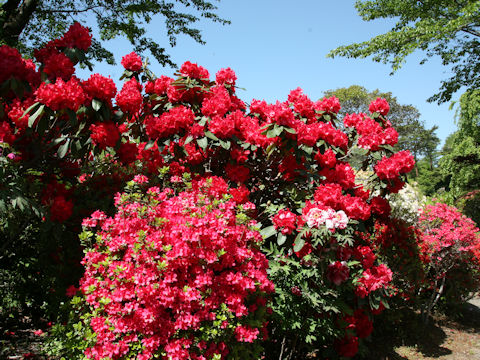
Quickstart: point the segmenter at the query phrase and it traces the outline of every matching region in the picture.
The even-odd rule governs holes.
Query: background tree
[[[450,66],[453,73],[452,77],[442,82],[439,92],[428,99],[440,103],[449,101],[454,93],[464,86],[473,89],[480,87],[480,2],[476,0],[460,0],[456,1],[446,0],[367,0],[355,2],[355,6],[364,21],[393,18],[397,21],[390,31],[363,42],[339,47],[328,54],[329,57],[342,56],[350,58],[365,58],[373,55],[373,61],[392,64],[392,73],[401,67],[407,56],[417,50],[423,50],[427,56],[421,61],[422,65],[429,57],[440,56],[444,65]]]
[[[459,101],[459,107],[457,111],[458,130],[452,135],[449,141],[449,146],[440,163],[442,168],[445,173],[451,175],[451,186],[452,190],[456,196],[461,196],[467,192],[480,189],[480,90],[473,90],[462,95]]]
[[[175,66],[165,48],[147,35],[145,25],[163,17],[170,45],[175,47],[177,35],[184,34],[189,36],[199,43],[204,43],[200,31],[191,25],[204,18],[223,24],[230,23],[215,14],[216,7],[211,1],[197,0],[169,0],[163,1],[141,0],[47,0],[43,1],[35,0],[8,0],[0,2],[0,45],[5,44],[19,48],[23,52],[28,52],[44,43],[50,39],[58,37],[64,33],[75,20],[90,27],[94,18],[101,41],[106,41],[122,36],[128,39],[137,53],[144,53],[148,50],[160,64]],[[99,41],[93,39],[93,45],[90,51],[90,57],[96,60],[106,60],[110,65],[114,63],[113,53],[105,48]]]
[[[420,157],[426,157],[429,161],[431,170],[436,159],[436,149],[440,141],[435,132],[439,127],[435,126],[430,129],[425,128],[424,122],[420,119],[421,115],[417,108],[412,105],[406,105],[400,104],[395,96],[390,92],[382,92],[378,89],[370,91],[363,87],[358,85],[353,85],[347,88],[340,88],[324,92],[324,97],[336,96],[342,105],[339,115],[343,116],[347,114],[363,112],[369,114],[368,108],[371,102],[379,97],[385,98],[388,102],[390,106],[388,117],[399,134],[399,141],[397,145],[399,150],[410,150],[414,156],[416,163]],[[414,174],[418,177],[418,166]]]

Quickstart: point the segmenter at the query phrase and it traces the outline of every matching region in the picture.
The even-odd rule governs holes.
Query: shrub
[[[437,203],[433,205],[427,205],[421,214],[419,220],[419,227],[421,231],[419,242],[427,276],[427,282],[423,290],[428,296],[423,309],[425,317],[429,316],[432,309],[442,297],[446,296],[446,303],[452,305],[464,301],[473,292],[477,291],[480,285],[480,264],[479,260],[480,238],[479,230],[475,225],[473,221],[464,215],[456,208],[442,203]]]
[[[96,239],[95,244],[87,251],[83,263],[86,272],[79,283],[84,305],[81,325],[95,333],[84,351],[86,358],[98,359],[111,358],[115,359],[126,358],[149,359],[157,355],[175,359],[224,359],[228,353],[235,358],[259,358],[261,351],[260,342],[266,335],[266,296],[273,291],[273,285],[267,278],[268,261],[258,248],[262,240],[256,223],[245,214],[255,209],[252,203],[239,204],[233,200],[225,181],[219,178],[207,178],[187,182],[186,190],[152,187],[145,192],[136,192],[117,194],[115,202],[117,210],[114,218],[109,218],[99,210],[83,221],[85,231],[82,236],[83,240]],[[144,182],[147,178],[137,177],[137,182]]]

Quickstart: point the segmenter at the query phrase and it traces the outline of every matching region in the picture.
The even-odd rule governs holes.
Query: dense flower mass
[[[392,180],[396,178],[401,174],[409,173],[413,168],[415,163],[413,157],[409,151],[400,151],[389,158],[383,157],[381,161],[375,165],[375,171],[379,178],[382,179]]]
[[[89,358],[187,359],[262,358],[261,340],[274,335],[273,345],[285,343],[295,358],[317,357],[332,358],[332,350],[345,357],[354,357],[373,330],[373,318],[387,306],[387,299],[394,291],[394,265],[416,254],[413,240],[408,248],[403,240],[418,234],[395,221],[386,195],[399,190],[415,162],[409,152],[394,153],[398,135],[386,117],[390,108],[383,98],[371,103],[370,114],[348,114],[340,124],[337,114],[341,107],[336,97],[313,101],[299,88],[291,91],[286,100],[270,103],[253,99],[249,106],[235,95],[237,75],[228,67],[217,72],[214,82],[205,68],[190,62],[184,63],[174,77],[154,77],[134,52],[122,58],[125,82],[118,93],[113,80],[97,73],[82,81],[71,71],[91,42],[90,32],[76,23],[62,39],[54,40],[35,53],[39,68],[10,47],[0,46],[0,81],[3,87],[0,116],[0,142],[7,143],[8,154],[1,154],[6,164],[27,174],[46,213],[46,219],[71,230],[87,210],[95,213],[84,221],[85,273],[80,285],[80,321],[83,332],[78,348]],[[451,234],[430,229],[423,232],[422,257],[426,265],[436,264],[438,252],[456,248],[461,255],[479,253],[475,245],[450,246]],[[117,195],[115,217],[106,217],[111,199],[127,183],[127,192]],[[359,174],[359,167],[369,174],[364,181]],[[394,258],[400,250],[403,258]]]
[[[99,239],[96,246],[87,253],[83,262],[86,270],[80,286],[88,304],[97,313],[90,321],[90,325],[97,335],[95,344],[86,350],[86,356],[93,359],[120,358],[136,348],[137,358],[148,359],[163,350],[167,357],[178,359],[207,359],[215,355],[224,358],[231,349],[224,343],[228,339],[231,347],[234,342],[251,343],[261,338],[260,334],[266,323],[252,326],[251,320],[265,313],[265,296],[274,289],[267,277],[268,262],[256,245],[262,240],[252,220],[242,225],[236,222],[237,206],[233,200],[222,200],[229,190],[224,180],[211,178],[192,182],[190,190],[175,195],[172,189],[150,188],[142,199],[124,194],[116,196],[117,216],[107,219],[103,213],[94,213],[90,219],[84,220],[84,226],[98,229]],[[205,332],[210,333],[210,341],[202,340]]]
[[[83,89],[80,83],[77,79],[73,78],[66,82],[61,79],[57,79],[55,83],[48,84],[46,83],[42,83],[36,92],[36,100],[46,105],[54,111],[67,108],[76,112],[84,102],[86,97]]]

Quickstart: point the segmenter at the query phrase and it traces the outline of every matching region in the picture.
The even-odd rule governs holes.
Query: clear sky
[[[252,98],[265,100],[269,102],[285,101],[290,90],[301,87],[312,100],[320,98],[325,90],[347,87],[354,84],[363,86],[369,90],[379,89],[383,92],[392,92],[401,104],[411,104],[418,108],[427,127],[438,125],[437,134],[442,141],[455,130],[454,111],[449,111],[449,104],[438,105],[426,102],[427,98],[437,92],[440,86],[440,81],[449,77],[448,71],[437,58],[432,58],[424,65],[420,65],[421,53],[411,55],[404,66],[391,77],[389,66],[366,59],[326,58],[327,53],[338,46],[367,40],[390,29],[394,21],[382,21],[364,22],[356,13],[353,0],[300,0],[296,1],[276,0],[223,0],[218,3],[218,15],[233,22],[225,26],[203,19],[197,24],[207,45],[201,45],[185,36],[180,36],[174,48],[169,47],[162,19],[152,22],[148,27],[148,35],[167,47],[167,51],[179,66],[185,61],[195,62],[207,68],[212,78],[219,69],[230,67],[238,74],[237,86],[246,88],[237,92],[243,100],[249,102]],[[105,45],[115,54],[118,65],[112,67],[98,63],[93,71],[111,75],[116,81],[123,71],[120,64],[121,57],[133,50],[127,40],[115,40]],[[173,75],[174,70],[152,62],[151,68],[156,75]],[[79,72],[80,77],[86,78],[89,73]]]

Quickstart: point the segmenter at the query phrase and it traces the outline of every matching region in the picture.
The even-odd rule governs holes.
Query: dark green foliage
[[[443,81],[439,92],[431,97],[428,101],[448,102],[456,91],[465,86],[472,90],[480,87],[480,2],[473,0],[456,1],[442,0],[357,0],[355,6],[363,20],[368,21],[380,19],[392,19],[396,22],[390,31],[363,42],[339,47],[328,54],[329,57],[342,56],[350,58],[364,58],[372,56],[373,61],[387,63],[392,66],[392,73],[398,70],[406,60],[407,56],[418,50],[424,51],[427,57],[420,61],[422,65],[429,57],[439,56],[444,66],[450,66],[453,74],[451,78]]]
[[[199,43],[204,44],[200,30],[192,26],[202,18],[223,24],[230,23],[214,13],[218,9],[211,1],[197,0],[178,0],[162,1],[142,0],[138,1],[126,0],[117,1],[109,0],[48,0],[44,1],[32,0],[21,1],[15,0],[1,1],[0,10],[0,44],[6,44],[19,48],[21,52],[31,54],[32,48],[37,48],[50,39],[60,37],[75,20],[90,27],[94,18],[102,42],[121,36],[127,38],[136,52],[141,53],[150,52],[160,64],[174,66],[164,46],[148,36],[145,26],[155,21],[156,26],[161,26],[157,23],[161,17],[164,21],[164,27],[170,46],[176,46],[177,36],[183,34],[190,37]],[[115,63],[113,53],[107,49],[98,41],[94,39],[89,54],[89,59],[104,60],[111,64]]]
[[[457,113],[458,130],[447,139],[443,152],[444,154],[440,162],[440,166],[444,174],[451,176],[450,187],[456,197],[461,196],[468,192],[480,189],[480,90],[475,90],[466,93],[461,96]]]

